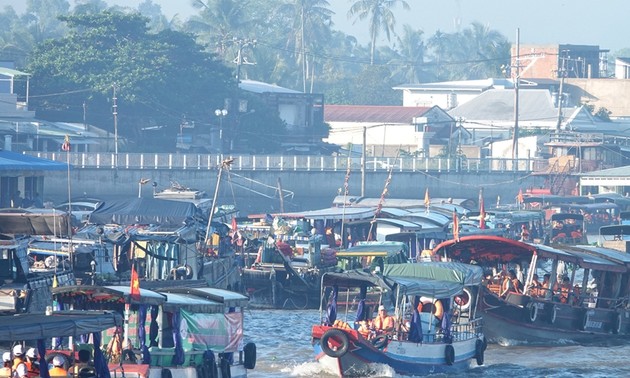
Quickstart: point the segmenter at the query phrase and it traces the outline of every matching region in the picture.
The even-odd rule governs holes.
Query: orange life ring
[[[431,304],[433,308],[432,309],[432,314],[437,318],[441,320],[444,312],[443,307],[443,306],[440,300],[436,299],[437,300],[424,299],[419,303],[417,308],[418,312],[422,312],[423,306],[424,305]]]

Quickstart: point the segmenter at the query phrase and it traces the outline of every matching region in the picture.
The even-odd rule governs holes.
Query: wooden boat
[[[376,275],[360,270],[337,273],[327,273],[322,278],[322,292],[323,302],[329,300],[328,306],[321,308],[321,323],[312,327],[312,340],[316,358],[328,371],[341,377],[364,376],[375,373],[381,365],[386,365],[397,374],[417,376],[434,373],[453,373],[469,369],[473,358],[479,365],[483,364],[486,342],[481,330],[481,322],[477,314],[477,296],[483,273],[480,267],[457,263],[432,262],[420,264],[398,264],[386,265],[383,275]],[[369,290],[385,293],[394,305],[395,329],[390,333],[367,333],[358,327],[361,322],[371,317],[370,306],[365,305],[366,295]],[[362,293],[356,315],[352,313],[351,319],[337,319],[337,300],[348,296],[342,291],[357,292]],[[465,287],[474,295],[465,307],[456,305],[456,298],[463,293]],[[439,313],[430,310],[437,307],[438,302],[442,304],[442,321],[438,320]],[[420,309],[419,303],[425,303]],[[421,312],[422,308],[430,312]],[[325,297],[330,291],[330,298]]]
[[[584,215],[576,213],[553,213],[550,218],[548,233],[549,237],[549,242],[554,244],[557,243],[570,245],[583,244],[587,244],[587,238],[584,219]]]
[[[587,252],[580,246],[565,246],[561,249],[543,245],[527,243],[495,236],[467,236],[459,239],[446,241],[435,248],[436,253],[456,261],[473,262],[485,268],[486,279],[483,286],[480,307],[484,320],[484,332],[488,339],[503,344],[525,343],[548,344],[585,343],[604,340],[627,338],[630,333],[630,310],[626,306],[630,294],[627,285],[620,284],[628,280],[628,266],[620,256],[617,262],[601,253]],[[517,277],[522,276],[523,289],[521,293],[511,291],[503,294],[501,284],[495,280],[493,274],[513,269]],[[534,273],[540,277],[549,274],[550,278],[547,287],[535,286]],[[557,277],[566,282],[559,283]],[[618,252],[607,250],[611,254]]]
[[[28,342],[29,346],[37,344],[39,360],[39,366],[48,368],[49,362],[56,356],[61,354],[64,358],[64,365],[67,369],[70,360],[74,357],[75,349],[50,351],[45,348],[51,338],[70,337],[77,341],[81,335],[92,334],[92,340],[88,347],[93,351],[94,364],[91,372],[96,376],[106,376],[116,366],[109,366],[106,358],[101,349],[101,332],[107,329],[121,326],[123,321],[121,315],[112,311],[78,311],[49,311],[45,313],[30,313],[4,317],[0,323],[0,338],[1,342],[21,343]],[[137,373],[138,369],[130,368],[127,372],[127,377],[140,377]]]
[[[240,293],[208,287],[171,287],[158,290],[140,289],[140,298],[132,296],[129,286],[78,285],[52,288],[54,297],[62,306],[77,309],[105,308],[124,316],[125,328],[110,328],[104,333],[103,339],[110,362],[118,364],[126,373],[130,366],[143,366],[144,378],[172,376],[177,377],[183,376],[192,378],[219,377],[247,377],[247,370],[255,368],[256,358],[256,346],[252,343],[243,344],[244,309],[249,299]],[[124,351],[112,339],[130,340],[132,348]]]

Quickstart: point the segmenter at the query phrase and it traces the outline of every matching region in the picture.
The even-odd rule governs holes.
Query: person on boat
[[[91,354],[89,350],[85,349],[78,350],[78,360],[71,368],[73,376],[79,377],[80,373],[83,368],[89,368],[93,367],[93,363],[91,361]]]
[[[372,324],[372,328],[378,333],[388,333],[393,331],[395,326],[395,321],[393,317],[388,315],[385,306],[380,305],[378,309],[378,315],[373,319]]]
[[[68,377],[68,372],[63,366],[65,362],[65,358],[61,355],[57,355],[53,357],[52,362],[53,368],[48,371],[51,378],[60,377]]]
[[[544,274],[543,279],[543,283],[542,281],[541,286],[539,292],[540,292],[539,296],[541,297],[545,297],[549,291],[550,289],[550,274]]]
[[[28,370],[26,366],[24,355],[24,349],[22,344],[18,344],[13,347],[13,363],[12,368],[14,372],[14,376],[22,378],[22,376],[26,377]]]
[[[529,230],[528,230],[526,225],[524,224],[521,226],[520,241],[529,241],[530,239],[530,235]]]
[[[557,289],[558,299],[561,303],[568,303],[569,299],[569,295],[572,286],[570,280],[568,276],[563,276],[560,284]]]
[[[39,363],[37,360],[38,354],[36,348],[29,348],[26,353],[26,359],[25,363],[27,368],[29,377],[40,376],[40,368]]]
[[[358,322],[358,326],[357,330],[364,338],[368,340],[372,338],[371,326],[369,320],[362,320]]]
[[[533,274],[533,276],[530,287],[530,295],[533,296],[538,297],[542,295],[543,295],[543,291],[541,290],[542,284],[539,280],[539,276],[537,274]]]
[[[13,374],[12,367],[12,362],[11,353],[9,352],[4,352],[2,356],[3,358],[3,366],[0,370],[0,378],[11,378]]]
[[[573,241],[578,242],[582,240],[583,236],[582,232],[581,232],[580,228],[578,228],[571,232],[571,239],[572,237]]]
[[[510,270],[506,275],[505,273],[503,280],[501,288],[500,296],[505,298],[509,292],[514,293],[521,294],[520,286],[520,282],[516,276],[515,270]]]

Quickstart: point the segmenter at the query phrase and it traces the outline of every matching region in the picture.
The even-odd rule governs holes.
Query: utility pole
[[[305,51],[304,28],[305,21],[304,6],[304,0],[302,0],[301,3],[301,43],[302,65],[302,72],[303,88],[303,92],[306,93],[306,82],[307,78],[306,69],[306,55]]]
[[[515,67],[516,71],[514,83],[515,94],[514,99],[514,127],[512,151],[512,159],[518,159],[518,145],[519,123],[518,125],[519,117],[519,92],[520,70],[520,30],[521,29],[517,28],[516,41],[516,63]]]
[[[365,185],[366,163],[366,154],[367,132],[367,127],[363,126],[363,135],[361,163],[361,196],[364,197],[365,195]]]
[[[118,137],[117,114],[118,116],[117,107],[116,86],[116,82],[112,86],[113,90],[112,107],[112,111],[114,123],[114,149],[115,153],[114,160],[114,164],[115,168],[118,168]]]
[[[563,93],[563,87],[566,74],[566,67],[565,65],[566,61],[566,57],[562,55],[566,54],[566,49],[560,52],[561,68],[560,66],[558,70],[558,75],[560,78],[560,84],[559,88],[557,102],[558,100],[558,115],[556,128],[556,132],[559,133],[561,129],[562,121],[562,115]]]
[[[234,61],[237,65],[237,69],[236,78],[237,84],[240,83],[240,79],[241,65],[244,64],[256,64],[247,61],[247,59],[244,59],[242,52],[244,48],[249,47],[255,47],[257,42],[255,39],[251,40],[247,38],[245,39],[240,39],[233,41],[237,44],[238,48],[236,59]]]

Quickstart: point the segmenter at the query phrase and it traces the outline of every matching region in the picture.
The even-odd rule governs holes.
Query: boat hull
[[[420,376],[438,373],[455,373],[465,371],[474,364],[478,346],[477,341],[483,339],[479,337],[466,337],[461,340],[453,340],[452,344],[436,342],[426,342],[420,343],[397,340],[391,340],[383,350],[377,348],[353,330],[342,331],[347,335],[349,345],[346,353],[338,357],[330,356],[322,346],[322,336],[333,327],[315,326],[313,330],[313,346],[316,360],[328,371],[341,377],[361,377],[377,373],[386,365],[400,375]],[[454,352],[450,364],[447,360],[447,348],[451,348]]]
[[[512,299],[504,300],[491,293],[485,292],[481,309],[483,320],[483,331],[489,341],[504,345],[515,344],[532,344],[547,345],[580,344],[607,341],[626,338],[629,333],[630,315],[629,311],[603,308],[596,308],[573,306],[556,302],[533,300],[529,297],[522,296],[519,300]]]

